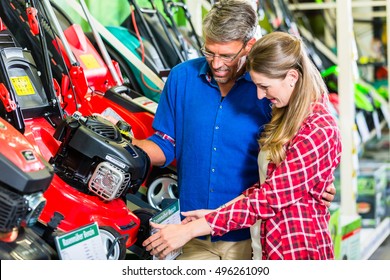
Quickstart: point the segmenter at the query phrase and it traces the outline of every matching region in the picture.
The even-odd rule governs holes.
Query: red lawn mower
[[[70,24],[68,20],[63,18],[65,13],[54,10],[49,0],[34,1],[16,0],[9,1],[1,1],[0,15],[21,46],[30,50],[36,62],[39,70],[47,68],[45,56],[48,56],[48,61],[53,77],[58,83],[58,96],[65,113],[70,115],[77,110],[84,115],[97,113],[112,117],[118,120],[123,120],[131,125],[134,135],[141,139],[150,135],[154,132],[151,125],[154,115],[133,100],[142,95],[132,90],[130,84],[123,84],[123,79],[117,63],[108,57],[103,58],[86,36],[80,26],[76,24]],[[43,81],[45,87],[52,86],[52,80]],[[26,4],[30,6],[26,11]],[[37,1],[37,5],[32,4]],[[41,20],[42,24],[38,25]]]
[[[131,89],[131,85],[123,84],[122,76],[117,63],[106,56],[102,57],[82,30],[80,26],[71,22],[65,13],[54,3],[47,0],[40,1],[37,6],[37,10],[41,16],[42,26],[42,34],[47,40],[39,40],[39,36],[33,35],[31,30],[37,30],[39,27],[31,28],[31,21],[35,25],[36,13],[26,12],[26,1],[15,0],[1,2],[0,15],[7,19],[6,23],[13,23],[11,30],[22,46],[31,50],[37,62],[39,69],[43,69],[45,60],[41,45],[43,41],[47,42],[46,48],[53,77],[61,86],[57,94],[66,113],[71,114],[77,110],[84,115],[89,115],[97,113],[115,120],[123,120],[131,126],[131,133],[138,139],[143,139],[153,134],[152,124],[154,116],[153,112],[147,110],[148,106],[157,107],[155,102],[144,102],[140,104],[135,102],[142,95]],[[170,166],[166,168],[152,168],[149,175],[144,183],[147,191],[145,199],[154,208],[159,209],[164,198],[177,198],[178,189],[175,166]],[[52,81],[48,79],[46,87],[51,85]],[[15,25],[14,22],[19,22],[20,26]],[[101,48],[101,53],[104,53],[104,48]],[[112,68],[108,65],[112,62]]]
[[[132,212],[127,208],[125,196],[129,193],[135,193],[148,174],[150,165],[148,156],[139,148],[132,145],[127,135],[130,126],[124,121],[114,124],[97,115],[84,115],[76,111],[70,115],[61,108],[58,97],[60,90],[51,75],[49,60],[41,63],[47,67],[41,73],[30,51],[22,48],[7,27],[0,20],[0,112],[0,116],[23,134],[29,142],[43,158],[51,163],[55,173],[50,185],[44,193],[46,203],[39,218],[41,227],[36,229],[45,239],[53,236],[47,233],[61,234],[94,222],[98,223],[108,259],[125,259],[127,248],[134,248],[140,257],[149,258],[140,245],[149,232],[148,218],[154,213],[147,209],[139,209]]]
[[[53,170],[51,167],[34,148],[25,137],[8,122],[0,118],[0,201],[0,260],[40,260],[57,259],[56,251],[31,229],[37,221],[46,203],[43,193],[49,186],[53,177]]]

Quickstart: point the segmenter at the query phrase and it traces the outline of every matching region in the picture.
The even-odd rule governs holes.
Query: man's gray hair
[[[254,9],[250,0],[221,0],[214,4],[210,11],[208,12],[203,21],[203,37],[216,42],[227,42],[239,40],[245,43],[255,36],[256,31],[258,24],[257,12]]]

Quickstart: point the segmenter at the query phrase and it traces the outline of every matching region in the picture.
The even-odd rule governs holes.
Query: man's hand
[[[326,191],[323,193],[322,198],[323,203],[329,208],[331,204],[331,203],[334,199],[336,192],[336,188],[335,190],[334,184],[330,184],[332,185],[327,186]]]

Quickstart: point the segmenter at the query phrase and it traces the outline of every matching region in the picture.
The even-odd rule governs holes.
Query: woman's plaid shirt
[[[257,219],[262,219],[261,230],[261,241],[263,252],[263,259],[334,259],[333,246],[328,226],[330,215],[328,209],[322,202],[321,197],[326,187],[334,181],[334,172],[340,161],[341,151],[341,140],[339,131],[336,121],[323,104],[316,103],[313,110],[287,148],[285,160],[278,166],[270,163],[267,170],[267,177],[264,183],[255,185],[244,192],[245,198],[229,206],[206,215],[206,219],[212,229],[212,235],[222,235],[229,231],[249,227],[255,223]]]

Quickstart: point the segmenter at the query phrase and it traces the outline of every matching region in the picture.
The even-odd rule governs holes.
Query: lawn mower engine
[[[21,259],[27,260],[42,259],[51,259],[56,257],[56,253],[49,245],[30,229],[37,221],[46,203],[43,193],[49,186],[53,177],[53,171],[49,164],[40,157],[33,147],[22,134],[2,118],[0,118],[0,214],[0,260]]]
[[[138,189],[146,177],[150,166],[150,160],[146,153],[141,149],[131,144],[130,138],[127,137],[130,127],[126,123],[122,123],[115,125],[103,117],[96,115],[86,117],[82,116],[79,112],[75,112],[72,116],[67,117],[59,126],[56,130],[54,137],[62,143],[57,153],[50,161],[54,168],[57,175],[63,180],[83,193],[93,194],[99,197],[105,201],[110,201],[117,198],[123,197],[128,193],[136,193]]]

